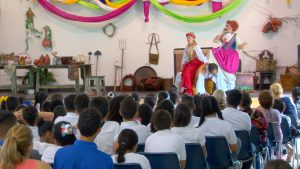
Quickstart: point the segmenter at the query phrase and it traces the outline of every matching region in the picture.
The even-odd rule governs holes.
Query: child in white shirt
[[[159,110],[155,112],[154,113],[152,119],[154,120],[152,120],[154,127],[157,131],[155,133],[148,137],[145,144],[145,152],[157,152],[155,153],[164,152],[171,152],[176,153],[180,162],[181,166],[182,169],[185,169],[186,155],[185,142],[182,136],[176,134],[171,132],[170,128],[172,124],[172,119],[170,113],[165,110]]]
[[[221,111],[219,109],[218,104],[216,100],[213,96],[203,96],[201,102],[201,111],[202,113],[198,127],[198,131],[204,135],[207,136],[224,136],[226,139],[229,145],[231,152],[235,154],[236,156],[238,153],[238,151],[237,138],[231,124],[224,120],[223,119]]]
[[[138,138],[137,134],[131,129],[123,129],[119,135],[118,140],[118,147],[116,151],[116,155],[111,156],[114,163],[137,163],[141,165],[142,169],[151,169],[151,167],[149,161],[145,156],[135,153],[137,148]]]
[[[123,118],[123,121],[120,126],[119,132],[115,135],[114,140],[114,142],[116,142],[118,138],[120,132],[124,129],[131,129],[135,131],[137,133],[138,137],[138,143],[145,143],[146,140],[150,133],[149,129],[145,126],[134,120],[135,119],[138,117],[138,105],[135,100],[134,100],[131,98],[126,98],[121,102],[120,109],[120,113]]]

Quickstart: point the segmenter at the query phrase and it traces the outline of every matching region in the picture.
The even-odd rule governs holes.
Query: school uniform
[[[116,154],[114,152],[114,145],[113,147],[114,137],[117,133],[118,135],[120,124],[114,121],[106,121],[102,127],[100,132],[97,136],[94,142],[95,142],[99,150],[104,152],[110,155]]]
[[[217,117],[212,117],[208,118],[206,117],[204,122],[198,129],[197,127],[198,131],[199,132],[205,136],[224,136],[229,144],[237,144],[237,138],[233,129],[230,123],[224,120],[222,120]]]
[[[123,156],[125,157],[125,162],[123,163],[137,163],[141,165],[142,169],[151,169],[150,163],[148,159],[144,156],[136,153],[127,153]],[[118,163],[117,160],[117,155],[115,155],[111,156],[111,157],[114,163]]]
[[[140,122],[132,121],[125,121],[127,122],[122,122],[120,126],[119,131],[115,136],[114,138],[114,142],[116,142],[118,139],[118,137],[120,133],[123,129],[131,129],[135,131],[138,137],[138,143],[145,143],[146,139],[149,137],[150,133],[149,129],[145,126],[139,123]]]
[[[192,116],[191,121],[189,125],[189,127],[195,128],[194,127],[194,126],[199,124],[200,119],[201,118],[193,115]]]
[[[101,169],[114,169],[113,163],[111,157],[105,153],[98,150],[96,144],[92,142],[83,141],[81,140],[77,140],[72,146],[68,146],[60,149],[56,152],[54,162],[54,169]]]
[[[61,148],[62,148],[61,146],[53,145],[48,147],[47,147],[42,155],[41,160],[49,164],[53,164],[54,162],[54,158],[57,151]]]
[[[201,133],[199,133],[197,129],[189,126],[185,127],[175,127],[171,128],[171,131],[176,134],[180,135],[184,139],[185,143],[198,143],[202,145],[203,146],[205,146],[205,136]]]
[[[55,121],[54,120],[54,124],[59,123],[57,122],[65,121],[71,123],[72,126],[76,126],[78,122],[79,116],[77,113],[70,112],[66,112],[68,113],[64,116],[61,116],[57,117]]]
[[[154,133],[150,136],[148,138],[145,143],[145,152],[157,152],[155,153],[164,152],[172,152],[177,154],[179,160],[186,160],[186,155],[185,142],[182,136],[176,134],[171,132],[171,129],[167,129],[165,130],[161,130]]]
[[[222,114],[225,121],[229,122],[232,126],[232,127],[235,131],[240,130],[245,130],[249,132],[250,132],[251,128],[251,121],[250,116],[246,113],[238,110],[234,108],[228,107],[223,110],[222,109]]]
[[[33,141],[40,141],[40,137],[38,133],[38,127],[36,126],[28,126],[30,129],[32,133],[33,137]]]

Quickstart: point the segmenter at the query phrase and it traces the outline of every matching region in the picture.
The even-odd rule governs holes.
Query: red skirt
[[[193,95],[193,89],[194,79],[197,71],[200,66],[204,64],[204,63],[199,60],[198,58],[194,58],[194,59],[188,62],[183,65],[182,74],[182,76],[181,87],[185,88],[185,93],[191,95]]]

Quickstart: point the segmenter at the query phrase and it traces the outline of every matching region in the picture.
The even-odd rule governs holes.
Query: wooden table
[[[61,88],[59,89],[66,88],[74,87],[77,94],[78,93],[80,92],[80,81],[79,83],[80,78],[76,79],[75,81],[75,85],[58,85],[48,84],[48,69],[68,69],[68,66],[70,65],[44,65],[40,66],[37,66],[38,69],[44,69],[45,76],[44,81],[42,86],[39,82],[39,71],[37,71],[36,76],[36,86],[35,91],[37,92],[42,88],[47,90],[48,89],[54,89]],[[85,83],[85,80],[87,76],[90,76],[91,72],[91,64],[80,64],[78,65],[79,67],[82,80],[83,78],[83,83]]]
[[[0,88],[1,89],[11,89],[13,95],[16,96],[19,89],[20,90],[22,88],[28,89],[29,88],[34,88],[34,78],[33,71],[30,71],[35,66],[31,65],[16,65],[16,69],[14,70],[10,76],[11,85],[9,86],[5,85],[1,85]],[[18,87],[17,82],[17,69],[27,69],[29,70],[29,82],[28,84],[20,85]],[[0,65],[0,69],[5,69],[5,66],[7,65]]]

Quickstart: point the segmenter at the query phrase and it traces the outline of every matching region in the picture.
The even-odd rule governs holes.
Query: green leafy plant
[[[23,84],[27,83],[25,82],[31,79],[29,79],[30,77],[31,72],[33,75],[34,83],[36,80],[35,76],[36,76],[38,70],[39,76],[39,82],[41,85],[45,85],[46,76],[45,75],[45,71],[44,69],[32,68],[33,69],[29,69],[29,70],[25,75],[22,81],[22,85]],[[50,83],[56,82],[56,80],[54,76],[53,72],[49,72],[48,70],[47,77],[47,82]]]

